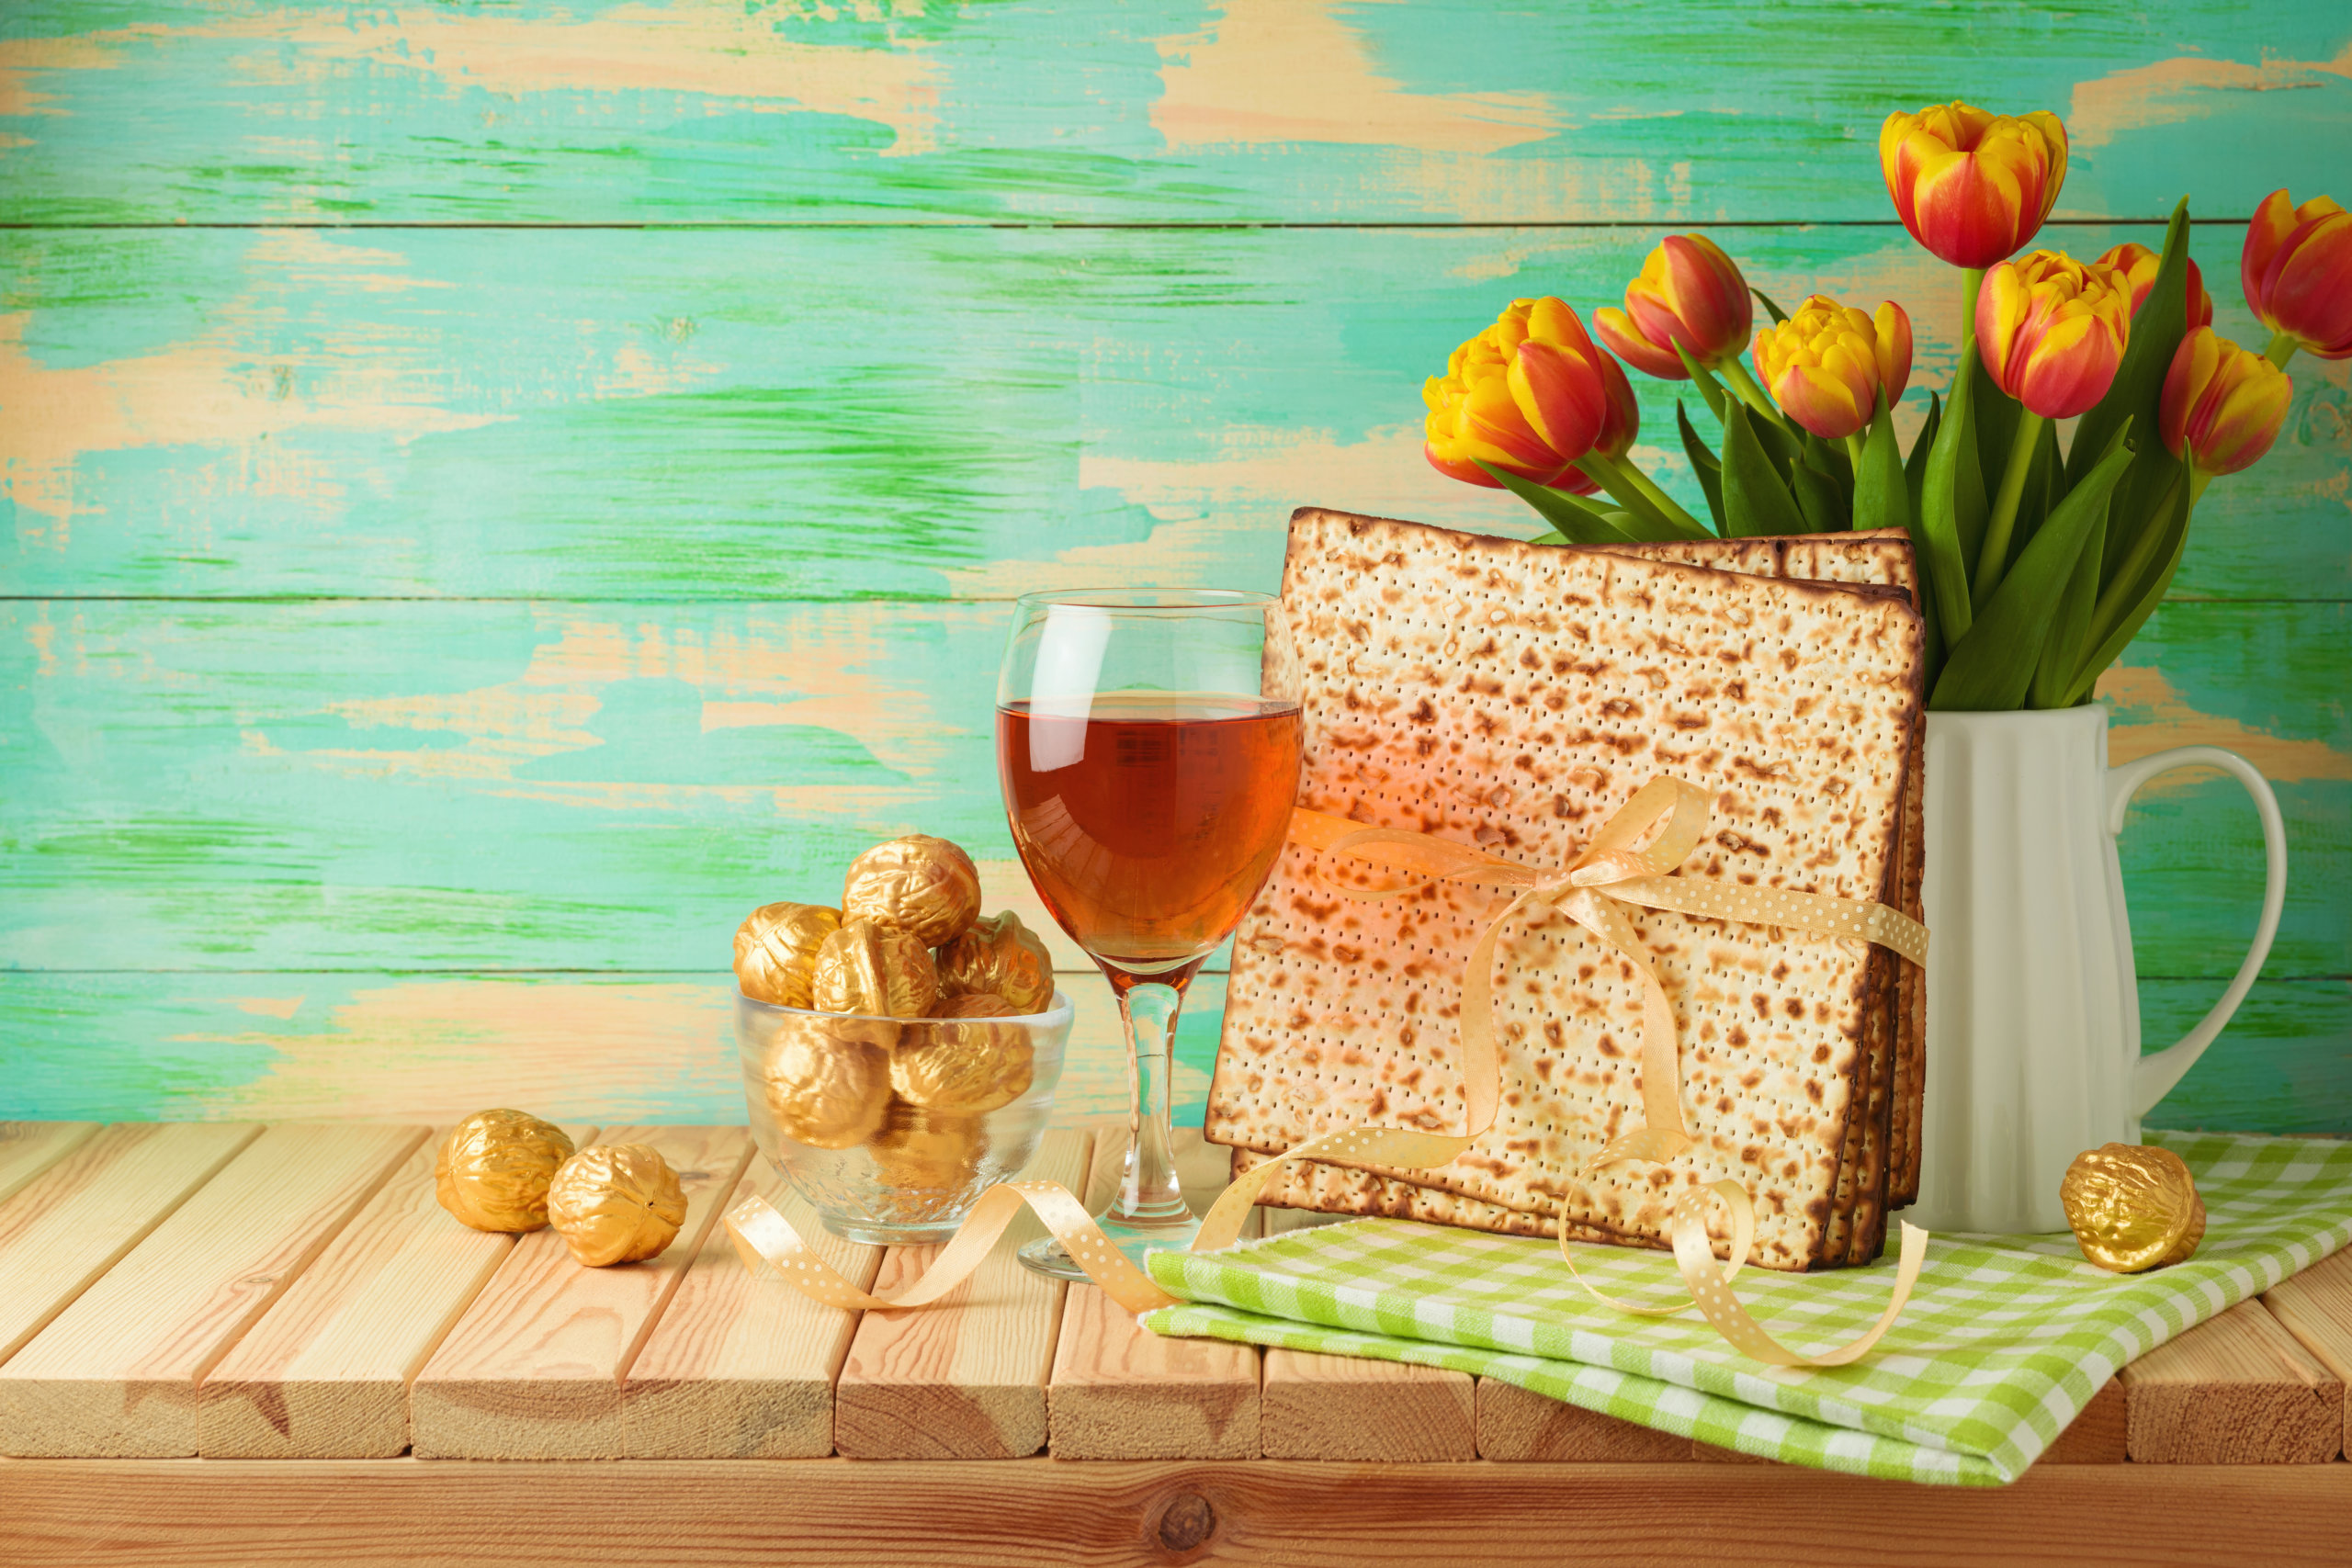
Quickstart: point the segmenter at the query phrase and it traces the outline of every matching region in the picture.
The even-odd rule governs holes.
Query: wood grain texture
[[[409,1450],[409,1382],[512,1249],[514,1236],[469,1229],[440,1208],[435,1171],[445,1128],[435,1128],[302,1274],[204,1378],[198,1393],[197,1452],[206,1458],[361,1458],[398,1456]],[[577,1146],[594,1137],[593,1126],[566,1127]]]
[[[454,1459],[620,1458],[626,1450],[622,1385],[634,1357],[682,1279],[752,1151],[748,1133],[741,1127],[604,1127],[601,1142],[648,1144],[670,1162],[690,1201],[686,1218],[669,1250],[646,1262],[590,1269],[573,1260],[561,1236],[549,1228],[523,1235],[412,1383],[410,1404],[412,1451],[420,1457]]]
[[[2261,1300],[2271,1314],[2325,1371],[2335,1382],[2352,1391],[2352,1253],[2339,1252],[2271,1288]],[[2352,1393],[2348,1393],[2345,1413],[2344,1452],[2352,1457]]]
[[[1866,1568],[1995,1563],[2069,1568],[2209,1568],[2220,1561],[2286,1568],[2340,1568],[2352,1467],[2041,1467],[2003,1489],[1922,1486],[1797,1470],[1678,1464],[1384,1465],[1273,1461],[1072,1464],[1040,1461],[865,1464],[849,1461],[458,1464],[413,1461],[0,1461],[0,1541],[15,1568],[132,1568],[188,1562],[192,1538],[212,1562],[282,1568],[324,1562],[359,1568],[431,1562],[438,1568],[568,1568],[587,1561],[676,1562],[735,1568],[917,1563],[967,1568],[1103,1568],[1204,1562],[1319,1568],[1469,1562],[1490,1568],[1645,1568],[1820,1560],[1826,1521],[1839,1521],[1835,1560]]]
[[[197,1453],[198,1393],[202,1379],[426,1134],[424,1126],[281,1124],[264,1131],[0,1368],[0,1453],[37,1456],[172,1457]]]
[[[1465,1373],[1414,1364],[1365,1359],[1271,1348],[1263,1352],[1260,1446],[1267,1459],[1438,1463],[1472,1460],[1478,1455],[1476,1381]]]
[[[1595,1463],[1688,1461],[1691,1457],[1691,1439],[1573,1405],[1493,1378],[1478,1378],[1476,1392],[1476,1437],[1477,1456],[1487,1461]]]
[[[97,1134],[99,1123],[66,1122],[0,1122],[0,1204],[51,1166]]]
[[[2128,1393],[2129,1459],[2143,1464],[2315,1464],[2335,1460],[2344,1450],[2345,1382],[2312,1357],[2256,1301],[2245,1302],[2150,1352],[2119,1374]]]
[[[1057,1460],[1258,1458],[1260,1438],[1260,1351],[1253,1346],[1212,1339],[1172,1338],[1148,1332],[1097,1286],[1073,1283],[1067,1292],[1047,1393],[1050,1450]],[[1196,1128],[1185,1128],[1173,1139],[1178,1175],[1196,1213],[1203,1213],[1229,1179],[1230,1151],[1204,1143]],[[1122,1122],[1097,1126],[1085,1201],[1091,1211],[1115,1198],[1126,1145],[1126,1127]]]
[[[1617,301],[1662,231],[1640,225],[1539,229],[817,229],[785,231],[207,231],[0,232],[0,388],[28,413],[0,427],[0,499],[14,503],[13,591],[34,595],[507,597],[580,634],[541,656],[540,676],[635,663],[638,680],[728,678],[692,771],[708,785],[758,784],[716,772],[778,725],[829,728],[823,661],[773,646],[758,620],[646,637],[594,602],[1001,601],[1025,590],[1123,582],[1274,587],[1288,511],[1303,502],[1524,536],[1538,527],[1521,502],[1437,474],[1421,457],[1421,382],[1516,295],[1555,293],[1584,310]],[[2341,488],[2352,460],[2352,383],[2344,368],[2301,357],[2287,427],[2265,461],[2208,492],[2174,588],[2181,597],[2343,599],[2352,588]],[[1959,284],[1882,209],[1870,224],[1711,230],[1768,294],[1900,300],[1913,317],[1917,352],[1900,421],[1913,429],[1960,353]],[[630,743],[664,716],[658,686],[603,720],[529,680],[501,706],[485,697],[471,721],[496,722],[535,694],[547,725],[510,761],[555,781],[579,728],[603,728],[629,783],[659,780]],[[408,750],[426,709],[340,707],[260,728],[283,752]],[[31,691],[138,668],[66,615],[0,642],[12,663],[55,670]],[[1673,436],[1679,384],[1634,376],[1645,467],[1688,506],[1704,505]],[[2224,336],[2259,345],[2267,336],[2233,286],[2243,231],[2215,223],[2192,236]],[[845,674],[927,657],[919,639],[840,646]],[[2075,255],[2161,232],[2150,223],[2069,228],[2056,238]],[[904,750],[825,759],[886,784],[911,761]],[[518,653],[511,633],[447,650],[491,668]],[[400,698],[474,689],[400,682],[397,661],[368,666]],[[997,646],[972,670],[933,670],[944,690],[992,674]],[[1873,203],[1885,200],[1868,151],[1855,148]],[[956,352],[937,353],[933,322],[956,322]]]
[[[21,0],[6,17],[19,92],[0,105],[11,174],[0,216],[49,222],[296,220],[571,221],[1625,221],[1657,225],[1736,218],[1878,219],[1888,209],[1870,152],[1887,108],[1951,98],[2066,113],[2078,151],[2059,211],[2160,215],[2184,188],[2212,212],[2243,214],[2254,186],[2327,185],[2346,117],[2340,16],[2312,0],[2243,11],[2219,0],[2188,0],[2158,12],[2086,7],[2060,36],[2026,23],[1986,28],[1967,13],[1800,3],[1765,16],[1725,0],[1687,0],[1640,17],[1605,7],[1497,9],[1468,0],[1376,8],[1323,0],[1165,0],[1145,5],[733,8],[672,0],[600,9],[537,0],[505,7],[342,11],[148,0],[127,11],[82,0]]]
[[[1046,1232],[1025,1211],[972,1276],[938,1306],[911,1312],[867,1311],[859,1324],[835,1388],[835,1451],[855,1459],[1014,1459],[1039,1452],[1047,1441],[1046,1390],[1065,1286],[1027,1269],[1015,1256],[1018,1247]],[[1023,1177],[1081,1187],[1088,1169],[1091,1134],[1081,1130],[1047,1131]],[[888,1248],[873,1288],[879,1293],[901,1288],[922,1275],[941,1248],[933,1247]]]
[[[626,1453],[632,1458],[814,1458],[833,1452],[833,1391],[860,1314],[816,1303],[777,1281],[755,1278],[745,1268],[723,1223],[724,1210],[748,1193],[762,1196],[776,1206],[818,1257],[861,1288],[871,1288],[885,1249],[846,1241],[827,1232],[818,1213],[794,1193],[784,1178],[755,1156],[629,1370],[621,1388]]]
[[[2129,1460],[2129,1390],[2120,1377],[2110,1377],[2042,1454],[2036,1464],[2120,1464]]]
[[[0,1363],[4,1363],[261,1132],[255,1123],[111,1126],[56,1163],[0,1207]]]

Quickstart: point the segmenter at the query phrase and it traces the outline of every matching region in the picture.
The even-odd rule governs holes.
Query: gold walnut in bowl
[[[951,1235],[982,1191],[1028,1162],[1049,1116],[1072,1017],[1070,1004],[1054,990],[1051,958],[1042,941],[1010,911],[981,918],[978,872],[962,850],[945,840],[910,834],[859,855],[844,879],[838,921],[827,928],[828,907],[789,903],[762,905],[737,932],[737,1035],[753,1133],[761,1149],[837,1234],[869,1243],[921,1243]],[[806,975],[806,995],[776,977]]]

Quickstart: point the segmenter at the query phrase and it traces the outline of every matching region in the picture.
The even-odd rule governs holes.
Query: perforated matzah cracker
[[[1902,600],[1306,510],[1295,515],[1283,592],[1307,696],[1304,806],[1478,843],[1501,857],[1556,867],[1649,776],[1667,771],[1714,792],[1713,832],[1684,871],[1856,898],[1888,897],[1904,766],[1917,698],[1918,621]],[[1638,985],[1631,967],[1555,915],[1521,922],[1501,942],[1496,1012],[1506,1080],[1498,1126],[1456,1162],[1410,1180],[1502,1209],[1545,1215],[1563,1199],[1571,1220],[1632,1237],[1657,1236],[1680,1187],[1730,1176],[1758,1199],[1758,1260],[1787,1269],[1823,1261],[1847,1127],[1860,1076],[1871,950],[1863,943],[1648,910],[1632,912],[1680,1021],[1684,1112],[1697,1143],[1669,1170],[1623,1165],[1587,1179],[1575,1174],[1608,1137],[1639,1122]],[[1464,1111],[1454,1035],[1464,960],[1502,894],[1455,883],[1375,903],[1333,892],[1318,856],[1292,849],[1239,931],[1206,1130],[1217,1141],[1272,1153],[1333,1127],[1371,1122],[1459,1131]]]

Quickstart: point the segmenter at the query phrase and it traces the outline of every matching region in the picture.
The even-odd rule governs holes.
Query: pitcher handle
[[[2141,1056],[2134,1074],[2135,1118],[2145,1114],[2182,1078],[2225,1026],[2250,990],[2267,957],[2281,917],[2287,877],[2287,852],[2283,821],[2270,784],[2252,764],[2234,752],[2215,747],[2195,746],[2161,751],[2109,770],[2107,780],[2107,826],[2111,836],[2120,834],[2131,799],[2142,786],[2159,773],[2188,766],[2211,766],[2235,776],[2251,795],[2261,821],[2267,853],[2266,888],[2260,919],[2248,952],[2221,999],[2199,1023],[2172,1046]]]

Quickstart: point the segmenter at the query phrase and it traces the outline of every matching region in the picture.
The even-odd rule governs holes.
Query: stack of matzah
[[[1745,575],[1619,553],[1534,546],[1307,509],[1295,515],[1283,594],[1307,708],[1302,806],[1374,825],[1427,831],[1535,867],[1565,867],[1596,828],[1655,774],[1671,773],[1713,793],[1711,830],[1680,874],[1904,904],[1903,822],[1918,726],[1920,626],[1907,598],[1908,564],[1874,536],[1663,547],[1654,553],[1722,551]],[[1640,984],[1630,964],[1555,914],[1522,919],[1503,935],[1493,976],[1504,1085],[1497,1124],[1451,1166],[1407,1172],[1301,1166],[1276,1179],[1262,1201],[1335,1212],[1396,1213],[1498,1230],[1600,1239],[1656,1243],[1682,1189],[1728,1177],[1747,1186],[1758,1211],[1757,1261],[1783,1269],[1858,1261],[1875,1255],[1902,1165],[1916,1157],[1916,1054],[1917,1011],[1891,953],[1858,942],[1647,909],[1629,910],[1679,1021],[1683,1115],[1695,1144],[1668,1168],[1628,1164],[1578,1175],[1606,1140],[1640,1123]],[[1245,1169],[1313,1135],[1351,1124],[1466,1131],[1456,1033],[1465,959],[1509,890],[1452,882],[1385,901],[1344,897],[1331,885],[1383,886],[1381,873],[1291,848],[1239,931],[1206,1130]]]

